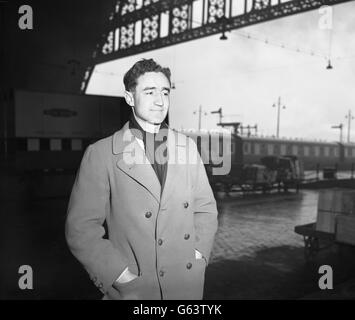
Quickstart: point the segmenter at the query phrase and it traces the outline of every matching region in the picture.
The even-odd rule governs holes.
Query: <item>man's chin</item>
[[[150,122],[148,123],[155,125],[159,125],[165,120],[163,119],[152,119],[147,121]]]

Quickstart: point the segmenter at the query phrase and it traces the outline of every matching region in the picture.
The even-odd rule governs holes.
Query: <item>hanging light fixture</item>
[[[228,39],[225,33],[226,31],[226,26],[227,18],[223,15],[219,20],[222,24],[222,34],[220,38],[220,40],[226,40]]]
[[[331,63],[331,61],[329,58],[328,63],[328,64],[326,68],[328,70],[333,69],[333,67]]]
[[[221,36],[220,39],[221,40],[227,40],[228,39],[227,36],[226,36],[224,31],[223,31]]]
[[[332,32],[333,32],[332,28],[329,28],[329,40],[328,57],[328,64],[326,68],[328,70],[334,69],[333,68],[333,67],[331,63],[332,49],[332,34],[333,36]]]

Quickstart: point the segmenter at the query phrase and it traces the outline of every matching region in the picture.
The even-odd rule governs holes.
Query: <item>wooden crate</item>
[[[338,215],[336,219],[336,241],[339,242],[347,244],[355,245],[355,216]]]
[[[317,217],[316,226],[316,230],[319,231],[330,233],[334,234],[336,230],[336,224],[337,220],[336,219],[339,214],[331,211],[318,210]]]
[[[318,202],[317,206],[318,212],[321,211],[327,211],[332,212],[334,208],[334,190],[329,190],[325,189],[327,190],[320,190],[318,196]]]
[[[344,214],[349,215],[355,215],[355,190],[335,188],[333,189],[328,189],[319,191],[318,202],[318,211],[327,211],[331,212]]]
[[[353,190],[339,190],[335,192],[334,197],[334,211],[337,212],[348,215],[355,215],[355,191]]]

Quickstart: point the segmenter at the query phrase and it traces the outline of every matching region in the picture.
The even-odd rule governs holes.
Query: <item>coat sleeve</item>
[[[87,149],[83,157],[72,191],[69,203],[65,227],[65,234],[68,245],[72,253],[81,263],[89,274],[91,279],[100,290],[105,293],[126,267],[128,263],[123,255],[113,245],[110,240],[104,239],[105,231],[103,226],[109,206],[110,190],[107,169],[105,163],[101,157],[102,152],[95,145],[91,145]]]
[[[217,230],[218,224],[217,215],[218,215],[216,203],[211,187],[209,183],[204,165],[199,154],[198,153],[196,145],[194,141],[190,139],[189,144],[193,146],[192,151],[197,160],[194,172],[193,184],[194,202],[194,220],[196,249],[201,252],[208,262],[212,248],[215,234]]]

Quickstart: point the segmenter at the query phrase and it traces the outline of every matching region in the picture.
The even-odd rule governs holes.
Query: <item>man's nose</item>
[[[161,105],[161,107],[164,103],[163,100],[162,93],[157,93],[155,97],[155,104],[157,105]]]

